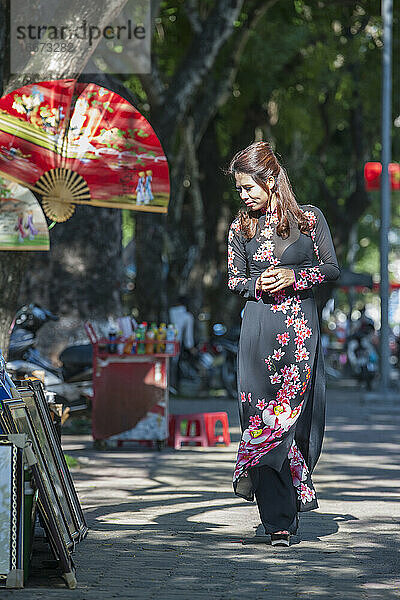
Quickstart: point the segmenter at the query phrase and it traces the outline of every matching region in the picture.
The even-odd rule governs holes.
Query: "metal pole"
[[[382,79],[382,153],[381,157],[382,165],[381,188],[381,218],[380,241],[380,280],[381,314],[380,348],[381,354],[381,393],[388,394],[390,384],[390,363],[388,309],[389,301],[389,278],[388,274],[389,234],[391,211],[391,194],[389,174],[388,170],[391,159],[391,142],[392,108],[391,98],[392,94],[392,34],[393,0],[382,0],[383,36],[384,43],[383,50]]]

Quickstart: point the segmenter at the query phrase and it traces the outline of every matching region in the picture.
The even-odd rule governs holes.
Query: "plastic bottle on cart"
[[[152,323],[152,327],[154,335],[154,337],[153,352],[156,353],[157,351],[157,342],[156,344],[158,333],[158,327],[156,323],[154,323],[156,322]]]
[[[166,332],[167,332],[166,325],[165,323],[161,323],[158,329],[157,336],[157,342],[156,349],[157,353],[163,353],[165,352],[165,348]]]
[[[107,349],[109,353],[114,354],[117,352],[117,346],[116,342],[117,334],[117,329],[114,327],[110,327],[109,331],[108,336],[109,343],[108,344]]]
[[[175,328],[173,324],[169,324],[166,333],[166,338],[167,342],[175,342],[176,338],[176,332]],[[166,354],[174,354],[175,352],[175,343],[168,343],[166,344],[166,348],[165,350]]]
[[[136,353],[139,354],[140,354],[141,343],[142,339],[142,327],[139,323],[136,330]]]
[[[133,332],[131,336],[129,336],[125,342],[123,350],[124,355],[125,354],[130,354],[133,352],[133,348],[135,339],[135,333]]]
[[[147,330],[147,322],[143,322],[138,326],[137,331],[137,338],[138,342],[137,347],[137,354],[145,354],[146,350],[145,342]]]
[[[122,330],[118,330],[117,335],[117,337],[121,339],[123,341],[120,341],[117,345],[117,353],[118,355],[122,355],[124,352],[125,343],[123,340],[123,334]]]
[[[132,341],[132,347],[131,352],[132,354],[136,354],[137,352],[137,338],[136,331],[138,330],[134,330],[131,337]]]
[[[146,350],[146,354],[150,354],[154,353],[155,346],[154,341],[155,343],[155,332],[154,327],[155,329],[155,325],[153,322],[147,332],[146,341],[146,346],[145,344]]]

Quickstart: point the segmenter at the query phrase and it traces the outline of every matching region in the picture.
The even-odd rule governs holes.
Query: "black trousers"
[[[250,475],[260,515],[261,521],[267,534],[274,533],[282,530],[286,530],[293,534],[296,533],[298,524],[296,492],[293,483],[289,465],[289,460],[285,459],[281,471],[277,471],[267,466],[255,467],[250,470]]]

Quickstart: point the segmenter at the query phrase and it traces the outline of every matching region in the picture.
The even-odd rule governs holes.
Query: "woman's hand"
[[[270,267],[262,273],[259,280],[259,284],[262,290],[271,294],[273,294],[289,286],[293,285],[295,279],[293,271],[290,269]]]

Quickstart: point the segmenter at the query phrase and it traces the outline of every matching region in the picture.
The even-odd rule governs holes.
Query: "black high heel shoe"
[[[290,533],[272,533],[271,536],[271,545],[274,546],[286,546],[286,547],[290,546]]]

